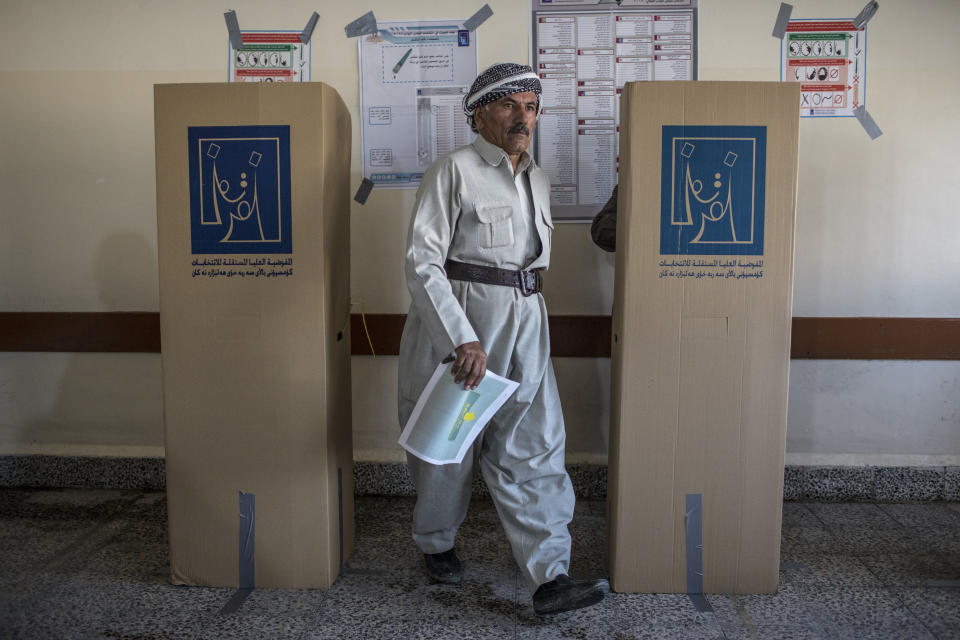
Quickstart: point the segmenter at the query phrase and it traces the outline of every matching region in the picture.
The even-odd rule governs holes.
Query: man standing
[[[549,349],[547,313],[540,291],[541,271],[548,267],[553,226],[549,208],[549,180],[526,152],[540,111],[541,82],[529,66],[507,63],[491,66],[476,79],[464,101],[465,114],[478,139],[438,160],[426,171],[413,210],[404,270],[412,301],[401,341],[399,371],[399,418],[405,425],[419,396],[440,361],[455,351],[454,380],[475,389],[488,369],[520,383],[518,389],[491,420],[461,464],[430,465],[408,453],[408,464],[418,495],[413,521],[413,539],[424,554],[428,573],[435,582],[460,583],[463,569],[454,549],[455,536],[469,505],[474,463],[479,465],[538,614],[553,614],[598,603],[607,589],[606,580],[576,581],[569,578],[570,538],[567,526],[573,515],[574,493],[564,466],[565,431]]]

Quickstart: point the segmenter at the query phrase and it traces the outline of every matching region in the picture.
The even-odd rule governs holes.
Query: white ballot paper
[[[403,448],[426,462],[437,465],[460,463],[483,428],[520,384],[488,371],[475,390],[464,390],[462,382],[458,385],[449,371],[454,361],[440,363],[419,398],[398,442]]]

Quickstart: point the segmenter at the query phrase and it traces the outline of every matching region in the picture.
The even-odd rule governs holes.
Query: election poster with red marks
[[[301,43],[301,31],[242,31],[242,47],[238,50],[229,45],[229,61],[228,82],[306,82],[311,80],[310,67],[310,44]]]
[[[790,21],[781,45],[781,81],[801,83],[801,96],[800,105],[801,117],[854,117],[854,110],[865,103],[866,91],[866,27],[856,28],[851,20],[796,19]]]

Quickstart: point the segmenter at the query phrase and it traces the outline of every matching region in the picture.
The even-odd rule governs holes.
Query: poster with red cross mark
[[[242,31],[242,48],[236,51],[228,41],[229,53],[228,82],[307,82],[311,80],[310,45],[301,43],[301,31]]]
[[[781,45],[781,81],[801,83],[801,96],[800,105],[801,117],[854,117],[854,110],[865,103],[866,69],[866,27],[856,28],[851,20],[794,19],[790,21]]]

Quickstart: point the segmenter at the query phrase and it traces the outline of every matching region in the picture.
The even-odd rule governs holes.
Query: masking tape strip
[[[861,105],[854,110],[855,116],[872,140],[877,138],[882,135],[882,131],[875,122],[871,116],[866,110],[865,106]]]
[[[711,612],[713,611],[712,607],[704,594],[687,594],[688,598],[699,612]]]
[[[237,589],[231,597],[230,599],[219,612],[219,615],[227,615],[236,612],[253,591],[253,589]]]
[[[239,495],[239,506],[240,510],[239,519],[238,573],[239,589],[253,589],[255,585],[255,569],[254,558],[255,536],[255,495],[251,493],[245,493],[241,491]]]
[[[343,571],[344,542],[343,537],[344,533],[343,528],[343,485],[342,468],[338,467],[337,473],[338,491],[338,506],[339,528],[339,560],[338,577]]]
[[[463,28],[469,31],[475,31],[477,27],[478,27],[491,16],[493,15],[493,12],[487,3],[483,7],[467,20],[463,24]]]
[[[354,197],[354,200],[361,204],[365,204],[366,201],[374,186],[374,183],[368,178],[364,178]]]
[[[234,50],[239,50],[243,47],[242,35],[240,30],[236,13],[233,9],[224,13],[224,16],[231,44]]]
[[[702,494],[686,494],[685,507],[687,595],[699,612],[712,611],[711,606],[703,594],[703,567],[702,516]]]
[[[793,8],[792,5],[785,3],[781,3],[778,15],[773,29],[772,36],[782,40],[785,35]]]
[[[319,17],[319,15],[315,10],[302,32],[300,37],[301,43],[305,45],[309,43]]]
[[[860,29],[874,16],[878,9],[878,4],[877,0],[871,0],[852,21],[856,29]]]
[[[378,31],[376,20],[372,10],[345,26],[346,37],[350,38],[370,34],[374,34]]]

